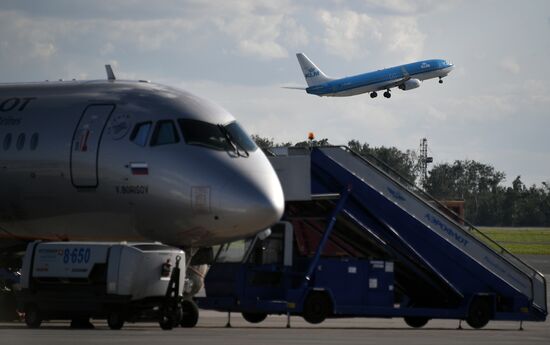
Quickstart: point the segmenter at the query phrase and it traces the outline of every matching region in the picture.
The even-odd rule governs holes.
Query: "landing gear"
[[[391,94],[389,90],[387,92],[386,90],[383,94],[384,97],[386,98],[390,98],[391,96]]]
[[[442,77],[439,77],[439,83],[442,84],[443,82]]]
[[[374,91],[370,93],[370,97],[372,98],[376,98],[377,96],[377,92]]]

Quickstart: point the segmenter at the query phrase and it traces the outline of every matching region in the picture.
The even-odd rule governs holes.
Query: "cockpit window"
[[[217,125],[197,120],[187,119],[178,119],[185,142],[192,145],[199,145],[218,150],[228,150],[235,151],[241,155],[248,156],[248,151],[255,151],[257,147],[253,140],[242,128],[237,122],[232,122],[227,125]]]
[[[164,120],[162,121],[158,121],[155,128],[151,141],[151,146],[165,145],[179,142],[179,137],[175,126],[172,120]]]
[[[232,148],[228,141],[226,136],[218,125],[213,124],[197,120],[187,119],[178,119],[181,131],[187,144],[195,145],[199,145],[218,150],[231,150]]]
[[[146,146],[149,135],[150,130],[152,126],[152,122],[143,122],[135,125],[134,129],[130,137],[130,140],[138,145],[142,146]]]
[[[237,122],[233,122],[225,127],[230,136],[231,141],[232,141],[246,151],[254,151],[258,148],[255,143],[252,139]]]

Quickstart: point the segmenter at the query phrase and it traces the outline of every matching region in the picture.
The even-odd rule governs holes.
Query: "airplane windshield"
[[[198,145],[217,150],[228,150],[235,151],[244,150],[245,152],[257,150],[257,146],[251,138],[242,128],[237,122],[232,122],[225,126],[208,123],[203,121],[188,119],[179,119],[178,121],[186,143],[193,145]]]
[[[246,151],[254,151],[258,148],[255,143],[252,139],[237,122],[233,122],[226,126],[225,128],[229,134],[232,142],[239,146]]]
[[[218,150],[232,150],[233,148],[226,136],[217,125],[197,120],[187,119],[179,119],[178,121],[186,143],[192,145],[199,145]]]

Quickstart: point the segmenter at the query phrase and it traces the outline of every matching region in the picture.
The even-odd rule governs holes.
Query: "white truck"
[[[77,242],[46,242],[36,241],[28,245],[23,262],[20,291],[17,298],[19,307],[25,314],[25,321],[30,328],[38,328],[43,320],[62,319],[76,320],[107,319],[110,329],[121,329],[126,321],[133,322],[141,320],[158,320],[162,329],[169,329],[178,324],[187,327],[195,326],[198,318],[198,310],[193,301],[181,299],[184,283],[185,273],[185,254],[182,250],[159,243],[131,243]]]

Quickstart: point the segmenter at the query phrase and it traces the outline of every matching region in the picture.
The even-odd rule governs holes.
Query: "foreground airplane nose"
[[[224,210],[224,217],[226,225],[230,225],[235,235],[248,236],[256,233],[271,226],[281,218],[284,211],[284,199],[282,189],[279,181],[274,172],[268,173],[247,174],[246,176],[242,176],[237,181],[233,181],[224,188],[222,194],[223,198],[221,203]]]

